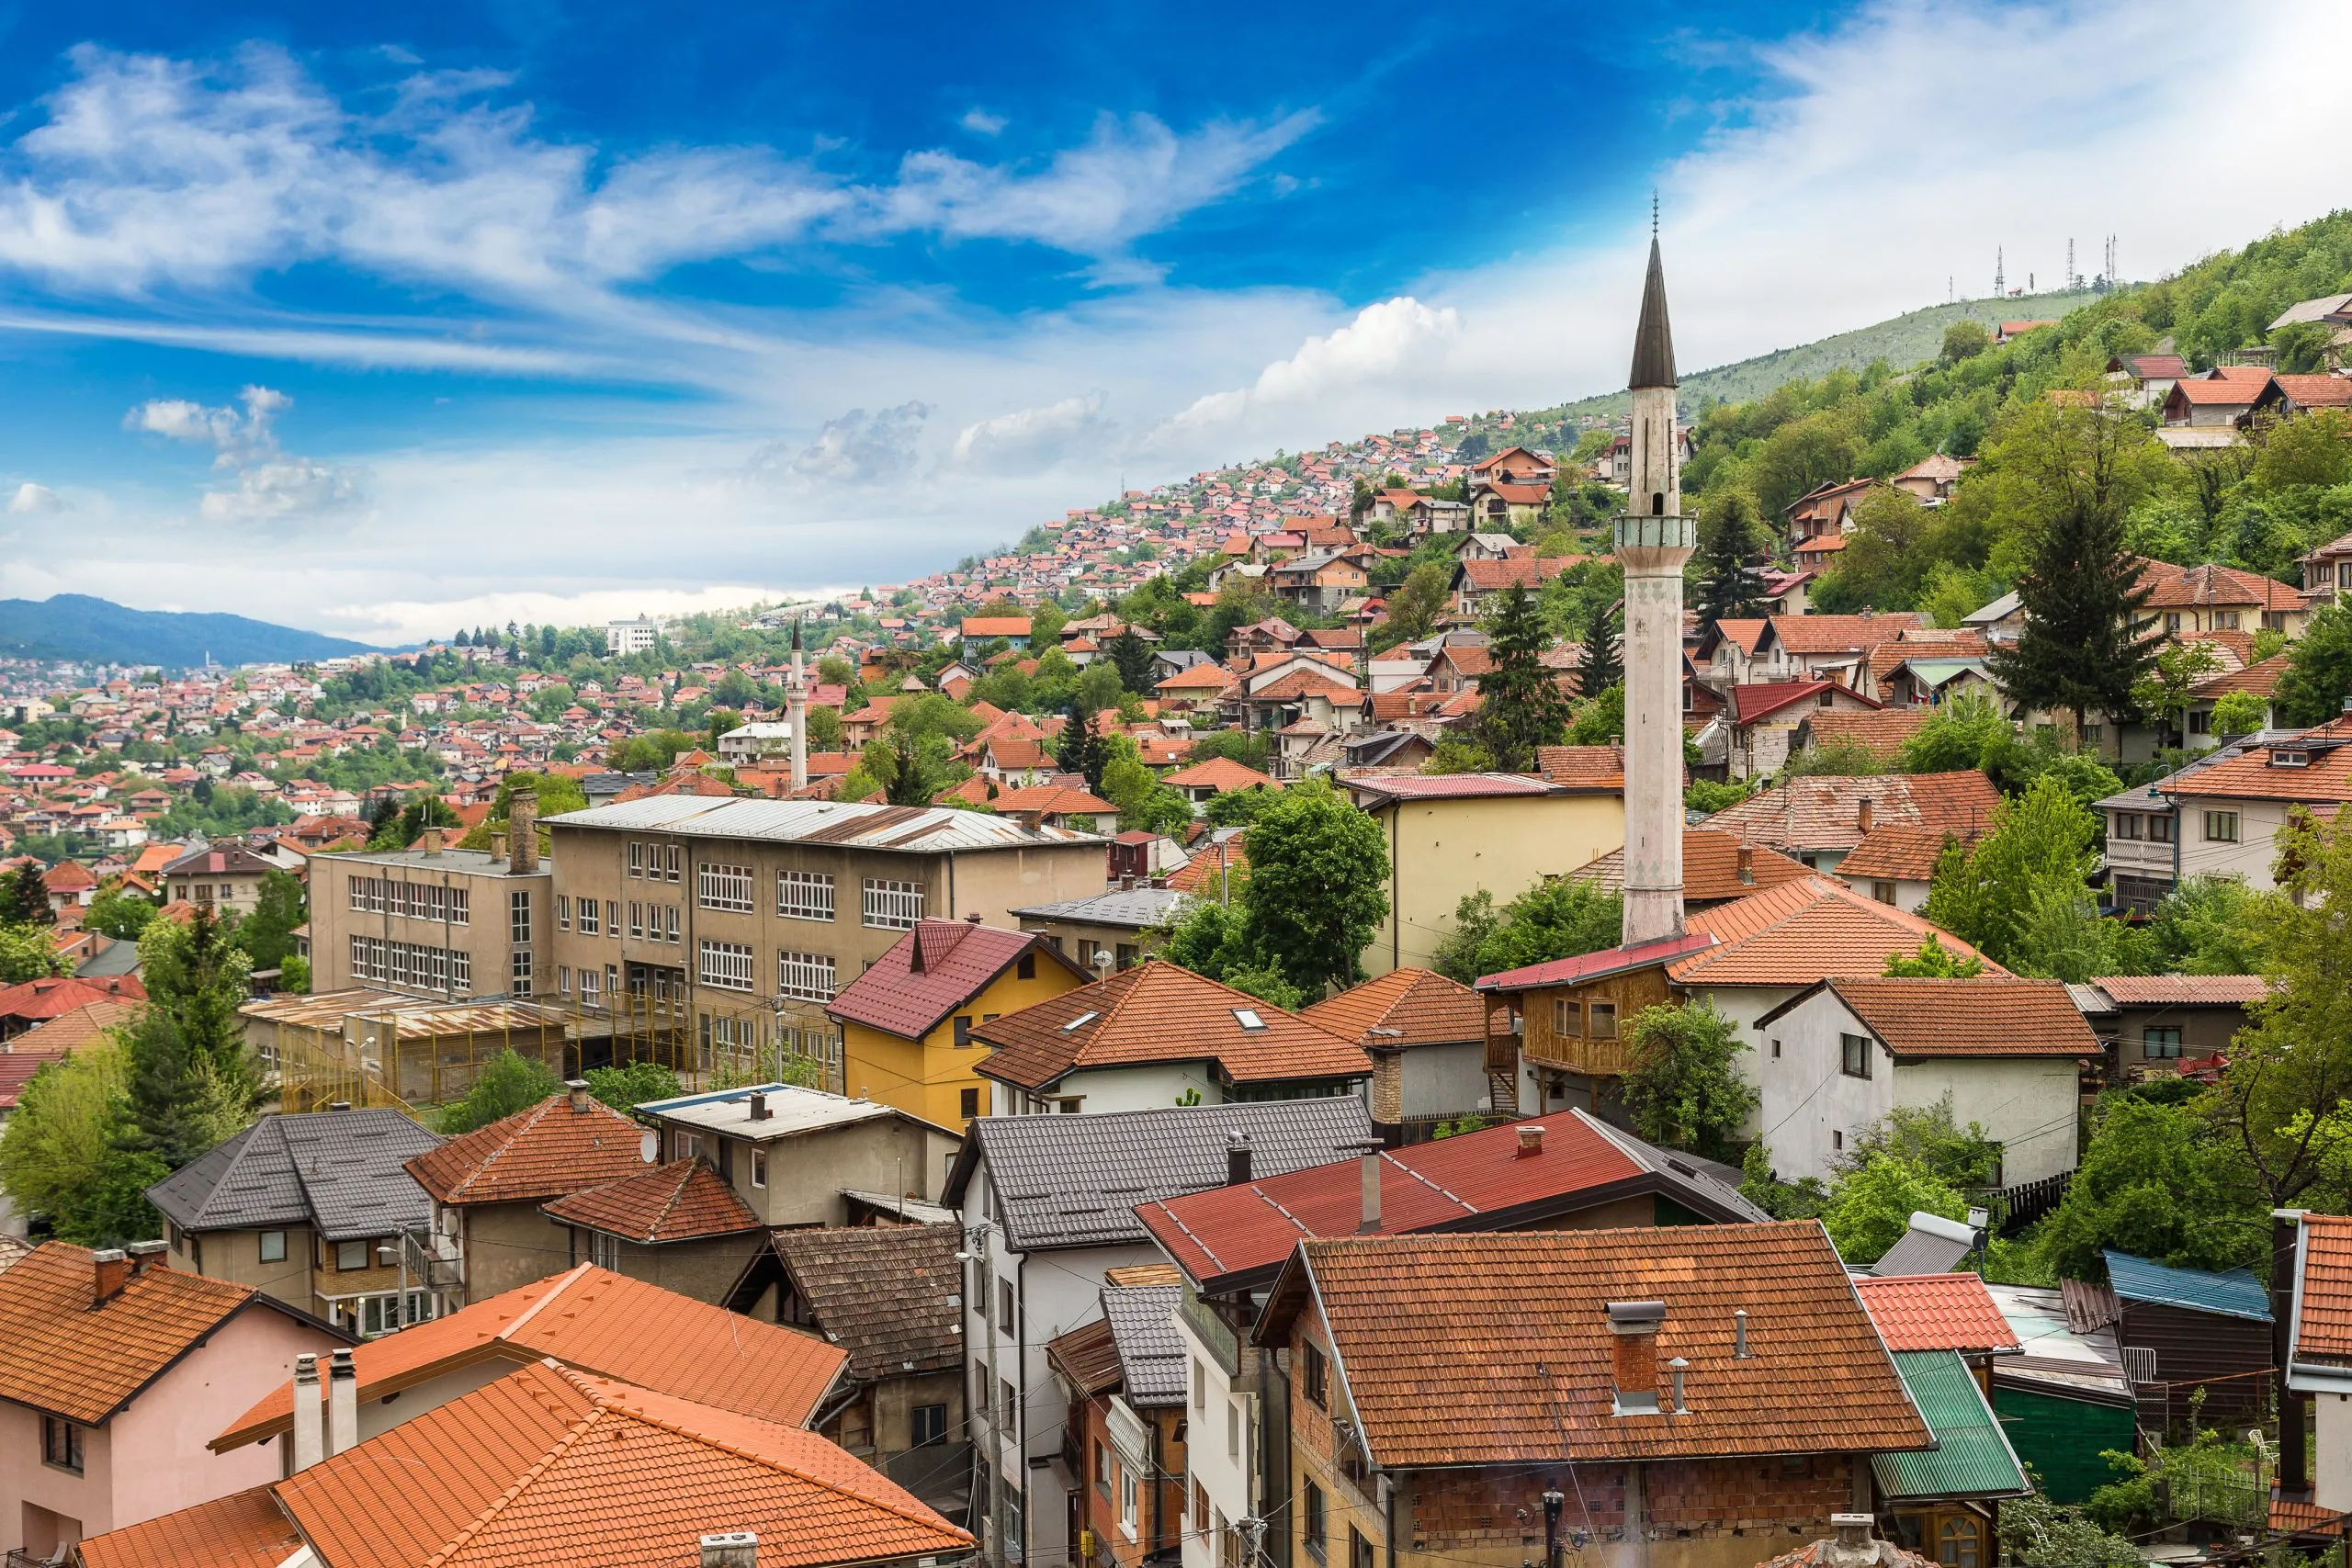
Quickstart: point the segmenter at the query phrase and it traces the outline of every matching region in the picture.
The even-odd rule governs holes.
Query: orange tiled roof
[[[2156,786],[2168,794],[2197,797],[2221,797],[2338,804],[2352,802],[2352,746],[2309,751],[2307,766],[2275,767],[2269,762],[2273,750],[2296,750],[2291,741],[2270,747],[2258,747],[2242,755],[2197,768],[2162,782]]]
[[[1837,875],[1852,886],[1871,879],[1930,881],[1936,865],[1951,836],[1932,830],[1898,825],[1874,826],[1856,848],[1838,863]]]
[[[105,1035],[108,1030],[133,1020],[144,1005],[131,999],[109,999],[87,1002],[59,1014],[18,1035],[10,1044],[10,1050],[18,1053],[61,1053]]]
[[[571,1110],[568,1094],[561,1093],[473,1132],[459,1135],[406,1162],[405,1169],[438,1201],[458,1205],[543,1201],[641,1174],[647,1167],[641,1152],[643,1132],[635,1122],[591,1099],[585,1111]]]
[[[1979,1276],[1967,1273],[1854,1278],[1864,1305],[1891,1351],[1945,1350],[1977,1352],[2019,1348],[2018,1340]]]
[[[2210,605],[2251,606],[2267,610],[2298,610],[2305,604],[2301,592],[2268,577],[2212,564],[2183,568],[2169,568],[2159,573],[2147,606],[2153,610]]]
[[[361,1400],[371,1401],[485,1360],[526,1362],[543,1358],[767,1420],[805,1423],[831,1387],[846,1359],[844,1352],[806,1334],[751,1318],[584,1263],[407,1330],[364,1343],[354,1351]],[[242,1415],[209,1445],[220,1451],[277,1436],[291,1427],[292,1397],[290,1379]]]
[[[105,1423],[157,1377],[232,1316],[258,1300],[275,1305],[248,1287],[152,1264],[105,1303],[95,1307],[95,1267],[89,1248],[49,1241],[0,1273],[0,1398],[92,1426]]]
[[[1828,654],[1860,652],[1894,639],[1921,625],[1919,615],[1905,612],[1846,615],[1775,615],[1770,618],[1772,639],[1793,654]]]
[[[1021,814],[1117,816],[1117,805],[1102,799],[1083,789],[1054,784],[1036,784],[1004,791],[990,803],[999,815]]]
[[[757,1533],[761,1566],[858,1562],[967,1551],[972,1540],[900,1488],[818,1435],[539,1361],[425,1413],[270,1488],[321,1557],[337,1568],[552,1568],[583,1562],[689,1563],[701,1536],[720,1525]]]
[[[1690,904],[1723,903],[1813,874],[1803,863],[1766,848],[1751,847],[1747,880],[1741,880],[1739,859],[1742,845],[1735,836],[1704,829],[1685,829],[1682,835],[1683,892]],[[1623,851],[1622,847],[1594,860],[1569,874],[1613,893],[1623,887]]]
[[[1569,789],[1613,793],[1623,791],[1623,751],[1616,743],[1579,746],[1544,746],[1537,749],[1537,773],[1547,783]]]
[[[1673,982],[1689,988],[1742,985],[1800,987],[1837,976],[1865,977],[1881,976],[1889,956],[1914,953],[1932,933],[1947,951],[1961,957],[1980,956],[1973,947],[1921,918],[1882,904],[1826,877],[1811,876],[1690,916],[1689,930],[1713,935],[1713,945],[1670,962],[1667,968]],[[2008,973],[1985,959],[1985,974],[1999,976]]]
[[[1762,618],[1728,618],[1716,621],[1715,629],[1724,639],[1731,642],[1746,655],[1753,658],[1758,641],[1767,628],[1769,622]]]
[[[1161,782],[1179,788],[1212,788],[1221,793],[1258,786],[1281,787],[1279,781],[1232,759],[1219,756],[1207,759],[1163,776]]]
[[[2002,796],[1983,773],[1968,770],[1946,773],[1871,775],[1860,777],[1808,776],[1792,779],[1707,818],[1705,826],[1786,852],[1852,850],[1865,837],[1860,822],[1861,802],[1871,802],[1872,824],[1908,826],[1972,837],[1988,830]]]
[[[1875,711],[1828,709],[1810,714],[1804,723],[1817,747],[1849,741],[1881,761],[1890,761],[1898,755],[1904,743],[1925,725],[1931,710],[1924,706],[1896,706]]]
[[[77,1546],[83,1568],[277,1568],[304,1547],[304,1540],[267,1486],[258,1486],[82,1540]]]
[[[2269,982],[2260,975],[2165,975],[2162,976],[2092,977],[2090,982],[2120,1006],[2248,1006],[2267,998],[2270,990]]]
[[[1167,886],[1179,892],[1215,894],[1219,888],[1221,880],[1231,880],[1237,884],[1247,876],[1249,869],[1245,834],[1238,834],[1224,841],[1222,847],[1205,837],[1195,847],[1189,861],[1167,877]]]
[[[1305,1303],[1308,1276],[1372,1459],[1388,1468],[1922,1450],[1933,1441],[1820,1224],[1810,1221],[1736,1225],[1308,1240],[1286,1268],[1254,1335],[1261,1344],[1283,1336]],[[1666,1318],[1651,1347],[1661,1370],[1673,1357],[1687,1359],[1687,1414],[1616,1417],[1611,1412],[1613,1340],[1601,1303],[1661,1302]],[[1734,1309],[1746,1309],[1749,1357],[1735,1357]]]
[[[2306,1213],[2302,1219],[2301,1288],[2296,1311],[2294,1354],[2296,1359],[2312,1359],[2333,1362],[2352,1361],[2352,1217]]]
[[[1161,960],[1148,959],[1131,969],[974,1027],[973,1036],[994,1049],[978,1068],[985,1076],[1039,1090],[1077,1069],[1207,1060],[1234,1083],[1369,1076],[1372,1064],[1360,1046],[1277,1007]],[[1246,1010],[1262,1025],[1252,1030],[1238,1016]]]
[[[2217,698],[2230,693],[2242,691],[2267,697],[2274,694],[2278,680],[2288,667],[2290,654],[2282,652],[2266,659],[2208,678],[2192,688],[2193,695],[2204,698]]]
[[[1331,1032],[1352,1040],[1371,1051],[1441,1043],[1483,1042],[1487,1034],[1485,1005],[1473,990],[1443,976],[1423,969],[1407,967],[1395,970],[1304,1009],[1299,1016]],[[1373,1030],[1395,1031],[1374,1035]]]
[[[1456,563],[1464,587],[1474,592],[1501,592],[1515,583],[1532,591],[1589,558],[1579,555],[1536,558],[1532,557],[1503,559],[1470,558]]]
[[[762,1221],[716,1171],[698,1158],[676,1161],[605,1186],[588,1189],[542,1206],[542,1212],[561,1222],[600,1231],[642,1245],[661,1245],[735,1234],[762,1228]]]
[[[2103,1049],[2061,980],[1988,976],[1973,978],[1832,977],[1824,982],[1896,1057],[2098,1056]]]

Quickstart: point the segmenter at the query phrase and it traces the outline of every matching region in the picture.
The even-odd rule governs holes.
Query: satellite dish
[[[650,1164],[658,1160],[659,1134],[655,1131],[648,1130],[641,1134],[640,1143],[640,1157],[643,1162]]]

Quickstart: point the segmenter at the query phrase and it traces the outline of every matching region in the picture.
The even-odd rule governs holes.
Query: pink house
[[[0,1542],[44,1562],[64,1544],[274,1481],[285,1472],[276,1443],[216,1455],[206,1444],[226,1413],[246,1408],[280,1382],[296,1354],[322,1353],[353,1341],[331,1326],[249,1288],[167,1268],[162,1242],[140,1243],[130,1250],[97,1251],[52,1241],[35,1249],[0,1275]]]

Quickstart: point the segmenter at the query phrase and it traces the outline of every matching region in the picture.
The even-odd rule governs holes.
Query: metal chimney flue
[[[332,1352],[327,1405],[327,1450],[329,1457],[344,1453],[358,1444],[358,1424],[356,1379],[353,1353],[347,1347]]]
[[[1748,1314],[1745,1308],[1735,1310],[1735,1342],[1734,1354],[1736,1359],[1750,1359],[1752,1353],[1749,1348],[1747,1337]]]
[[[293,1471],[298,1473],[318,1463],[324,1456],[324,1412],[322,1404],[317,1355],[308,1352],[298,1355],[295,1361],[292,1417]]]
[[[1228,1132],[1227,1166],[1227,1185],[1246,1184],[1251,1180],[1251,1144],[1249,1136],[1238,1131]]]
[[[1365,1151],[1360,1160],[1362,1205],[1359,1234],[1378,1233],[1382,1228],[1382,1153],[1376,1149]]]

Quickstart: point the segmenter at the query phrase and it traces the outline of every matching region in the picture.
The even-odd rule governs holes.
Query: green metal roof
[[[1898,1372],[1938,1442],[1932,1450],[1878,1454],[1871,1459],[1880,1494],[1891,1501],[2020,1495],[2029,1490],[2021,1465],[1966,1364],[1951,1351],[1894,1352]]]

